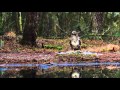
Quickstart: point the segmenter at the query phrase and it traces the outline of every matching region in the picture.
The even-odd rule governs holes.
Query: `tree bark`
[[[26,22],[25,27],[23,31],[23,35],[22,44],[25,45],[29,45],[36,46],[37,33],[38,25],[38,18],[39,20],[38,13],[36,12],[27,12],[26,17]]]
[[[93,32],[97,34],[98,33],[102,33],[103,32],[103,28],[104,20],[103,18],[104,12],[95,12],[93,15]]]

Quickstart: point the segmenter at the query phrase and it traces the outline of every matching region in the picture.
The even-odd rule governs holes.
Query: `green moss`
[[[64,48],[61,46],[53,45],[49,44],[51,45],[44,45],[44,48],[49,49],[53,49],[62,50]]]
[[[81,48],[87,48],[89,46],[86,44],[81,44]]]

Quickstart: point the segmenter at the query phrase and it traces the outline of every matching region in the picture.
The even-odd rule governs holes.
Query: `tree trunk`
[[[95,12],[93,15],[93,32],[97,34],[98,33],[102,33],[103,32],[103,28],[104,20],[103,18],[104,12]]]
[[[0,12],[0,29],[2,29],[2,12]]]
[[[22,32],[22,19],[21,12],[19,12],[19,21],[20,33]]]
[[[43,37],[48,38],[50,35],[51,31],[50,24],[53,22],[50,22],[49,13],[47,12],[43,12],[42,15],[42,33]]]
[[[19,13],[17,12],[12,12],[12,20],[15,21],[13,27],[13,28],[16,32],[16,34],[19,34],[20,32],[19,20],[18,16],[19,18]]]
[[[25,27],[23,31],[23,36],[22,43],[23,45],[27,45],[36,46],[37,33],[38,25],[38,13],[36,12],[27,12],[26,17],[26,22]]]

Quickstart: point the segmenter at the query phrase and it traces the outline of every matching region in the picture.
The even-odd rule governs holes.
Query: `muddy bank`
[[[103,52],[99,53],[89,52],[83,52],[83,53],[69,54],[63,54],[62,56],[62,54],[58,56],[58,60],[59,59],[58,61],[63,61],[66,62],[64,61],[71,62],[77,62],[75,63],[82,62],[89,62],[93,61],[106,62],[119,62],[120,60],[120,52]]]
[[[120,61],[120,52],[109,53],[105,52],[107,53],[101,53],[104,55],[99,56],[99,61],[104,62],[108,62],[106,61],[110,62],[109,61],[111,62],[116,61],[114,62],[119,61]]]
[[[0,64],[9,63],[36,63],[43,64],[55,62],[56,63],[62,63],[67,62],[74,63],[85,62],[89,62],[93,61],[92,62],[96,61],[103,62],[110,62],[108,61],[113,62],[120,61],[120,53],[107,53],[109,52],[103,53],[95,53],[89,52],[77,53],[67,54],[69,53],[64,53],[60,54],[59,52],[59,54],[54,52],[44,53],[31,53],[25,52],[27,53],[23,52],[25,53],[0,53]]]
[[[53,60],[55,56],[55,53],[46,54],[42,53],[0,53],[0,64],[3,63],[36,63],[34,62],[41,63],[48,62]]]

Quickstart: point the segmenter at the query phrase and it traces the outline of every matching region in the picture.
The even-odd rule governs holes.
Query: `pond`
[[[52,56],[51,60],[52,59],[54,59],[55,54],[46,54],[46,55],[38,53],[34,54],[22,54],[24,53],[10,54],[11,53],[6,54],[6,56],[10,56],[6,58],[11,60],[10,61],[15,59],[16,61],[21,61],[16,59],[17,58],[11,56],[16,56],[16,55],[21,59],[21,57],[26,60],[27,59],[28,59],[29,62],[22,63],[18,62],[1,63],[0,66],[0,78],[71,78],[71,73],[73,73],[76,69],[79,74],[80,74],[80,78],[120,78],[120,65],[119,58],[120,55],[115,53],[111,53],[108,55],[112,57],[109,58],[107,57],[100,59],[95,58],[104,55],[101,53],[95,53],[87,51],[82,52],[80,51],[68,51],[66,52],[61,52],[55,53],[59,56],[58,57],[57,61],[50,62],[45,64],[40,64],[39,62],[33,63],[35,62],[30,62],[29,58],[30,59],[36,59],[36,61],[40,58],[45,58],[49,56]],[[76,55],[82,55],[80,54],[85,55],[84,59],[89,58],[89,59],[85,61],[83,59],[79,59],[82,58]],[[112,60],[115,56],[116,54],[118,60]],[[1,60],[4,56],[4,53],[1,53]],[[63,59],[61,63],[60,60],[62,59]],[[93,58],[93,60],[90,59]],[[27,58],[25,58],[26,56]],[[64,60],[63,58],[64,56]],[[109,60],[106,60],[107,59]]]
[[[120,76],[120,62],[101,62],[103,63],[99,62],[79,63],[75,64],[77,63],[66,63],[68,62],[60,64],[55,63],[45,64],[19,64],[21,63],[14,64],[16,63],[12,64],[0,64],[0,78],[71,78],[71,74],[74,70],[76,67],[81,76],[81,78],[119,78]]]

